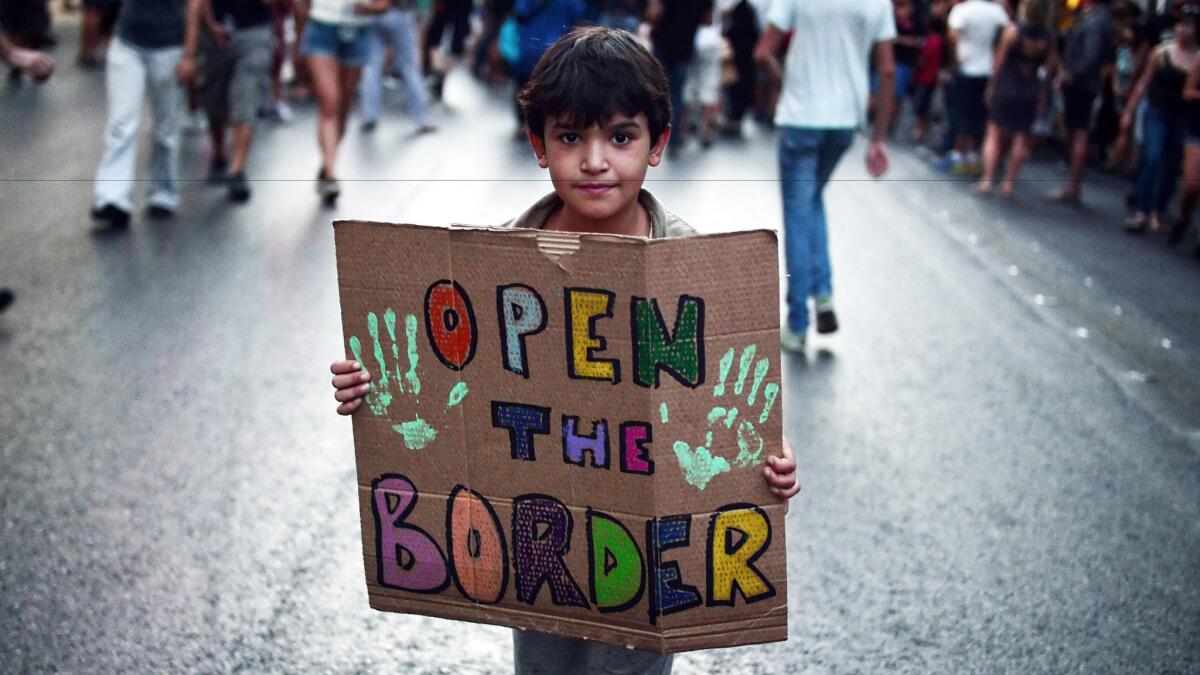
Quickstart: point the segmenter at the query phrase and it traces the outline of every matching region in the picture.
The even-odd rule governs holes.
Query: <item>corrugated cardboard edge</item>
[[[397,602],[395,596],[384,594],[377,585],[368,584],[369,606],[378,611],[397,613],[413,613],[413,608],[427,603],[431,608],[417,613],[450,619],[540,632],[577,639],[580,626],[598,635],[595,641],[658,653],[673,653],[712,648],[716,644],[721,648],[786,641],[788,637],[788,612],[778,611],[739,621],[730,621],[658,631],[640,631],[631,627],[598,624],[586,620],[550,616],[532,611],[521,615],[511,607],[502,613],[490,613],[487,606],[444,602],[433,596],[426,598],[405,596],[403,601]]]

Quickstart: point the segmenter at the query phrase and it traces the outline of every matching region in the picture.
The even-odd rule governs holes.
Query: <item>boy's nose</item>
[[[589,143],[583,159],[582,171],[589,173],[601,173],[607,170],[607,161],[604,154],[603,143]]]

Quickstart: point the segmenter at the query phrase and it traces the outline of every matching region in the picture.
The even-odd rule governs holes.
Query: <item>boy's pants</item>
[[[413,12],[393,8],[378,18],[370,34],[370,55],[363,71],[361,88],[360,115],[364,122],[379,121],[383,78],[386,66],[387,46],[392,45],[396,66],[402,75],[407,95],[409,113],[416,122],[423,126],[428,124],[427,108],[423,93],[419,60],[420,56],[416,36],[416,25]]]
[[[179,136],[184,107],[183,91],[176,81],[175,70],[182,53],[182,47],[151,49],[134,46],[115,36],[109,47],[106,67],[107,123],[105,135],[105,152],[96,176],[94,203],[96,207],[112,204],[126,211],[132,211],[132,197],[136,165],[136,148],[144,98],[149,94],[153,115],[153,145],[149,167],[150,183],[147,204],[174,211],[178,204],[177,166],[179,150]]]
[[[588,640],[564,638],[542,633],[513,629],[515,675],[670,675],[673,664],[673,656],[609,645]]]
[[[824,129],[783,127],[779,150],[780,174],[785,226],[784,241],[788,282],[787,298],[788,310],[787,328],[798,334],[805,334],[809,325],[808,299],[832,296],[831,269],[828,248],[826,215],[823,199],[823,190],[838,162],[853,140],[853,129]]]

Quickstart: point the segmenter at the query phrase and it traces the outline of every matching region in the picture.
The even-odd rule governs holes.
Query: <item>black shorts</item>
[[[442,4],[435,11],[429,22],[426,35],[426,49],[433,49],[441,46],[446,28],[450,27],[452,31],[450,43],[450,53],[455,56],[462,56],[465,52],[465,44],[470,32],[470,13],[473,6],[471,0],[443,0]]]
[[[988,112],[984,99],[988,78],[958,75],[952,83],[948,105],[952,123],[956,132],[965,134],[982,141],[988,117]]]
[[[1092,112],[1097,93],[1085,87],[1074,85],[1068,85],[1063,91],[1064,107],[1064,125],[1069,131],[1088,130],[1091,125]]]

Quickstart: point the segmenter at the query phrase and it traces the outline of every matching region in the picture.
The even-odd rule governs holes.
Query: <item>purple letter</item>
[[[563,442],[564,462],[584,467],[584,452],[592,452],[592,466],[598,468],[608,468],[609,464],[607,420],[600,420],[593,423],[593,434],[589,436],[580,434],[578,428],[580,421],[578,417],[564,415],[562,419],[563,431]]]
[[[376,531],[376,551],[379,581],[382,586],[420,593],[438,593],[446,588],[449,580],[444,555],[433,539],[423,529],[403,522],[417,502],[418,492],[412,482],[404,476],[391,474],[380,477],[372,482],[372,506]]]

